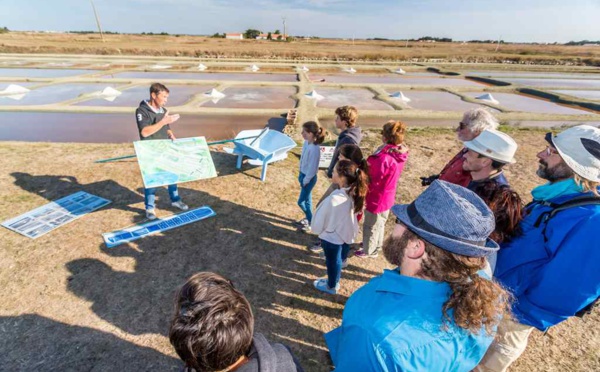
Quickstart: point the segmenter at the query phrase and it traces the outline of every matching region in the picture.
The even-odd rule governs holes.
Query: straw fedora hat
[[[464,146],[468,149],[478,153],[484,156],[502,163],[516,163],[514,156],[518,147],[517,143],[507,134],[494,129],[487,129],[482,132],[476,137],[473,140],[464,142]]]

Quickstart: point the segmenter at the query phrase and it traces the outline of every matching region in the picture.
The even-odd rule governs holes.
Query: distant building
[[[288,36],[289,35],[275,34],[271,34],[272,41],[273,40],[278,40],[280,36],[282,36],[282,40],[286,40]],[[257,36],[256,39],[258,40],[266,40],[268,37],[268,33],[262,33]]]
[[[228,39],[240,40],[244,39],[244,37],[242,33],[226,33],[225,38]]]

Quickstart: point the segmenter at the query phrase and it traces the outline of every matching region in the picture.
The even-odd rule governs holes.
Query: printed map
[[[204,137],[196,137],[192,138],[178,139],[174,141],[168,140],[157,140],[135,141],[134,145],[144,184],[146,188],[151,188],[215,177],[217,176],[216,170],[213,163],[208,146]]]

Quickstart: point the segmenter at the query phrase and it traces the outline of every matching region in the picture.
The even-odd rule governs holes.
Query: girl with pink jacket
[[[377,257],[383,243],[385,225],[391,208],[395,203],[396,190],[399,179],[408,157],[408,147],[403,143],[407,127],[405,123],[398,121],[389,121],[383,126],[382,137],[383,145],[378,148],[373,155],[369,156],[367,160],[369,168],[370,183],[365,203],[366,207],[364,215],[363,238],[363,248],[356,251],[355,256],[362,258],[368,257],[373,258]]]

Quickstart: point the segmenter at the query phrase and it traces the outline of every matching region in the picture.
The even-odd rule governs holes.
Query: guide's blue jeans
[[[299,198],[297,203],[301,209],[305,214],[306,218],[310,224],[312,220],[312,191],[317,181],[317,176],[315,175],[306,186],[303,186],[303,182],[306,175],[300,172],[298,180],[300,184],[301,190]]]
[[[145,188],[144,191],[145,206],[146,210],[155,208],[155,195],[157,188],[148,188],[150,189]],[[178,188],[176,184],[171,184],[173,185],[168,185],[168,191],[170,198],[172,202],[177,202],[181,200],[181,198],[178,193]]]
[[[330,288],[334,288],[339,283],[341,276],[342,262],[347,259],[350,248],[349,244],[334,244],[322,239],[321,240],[321,244],[325,256],[327,269],[328,285]]]

